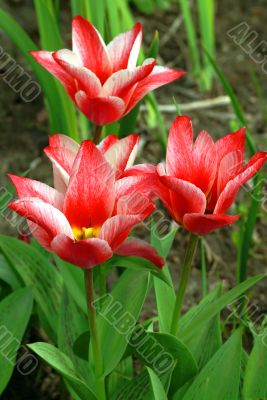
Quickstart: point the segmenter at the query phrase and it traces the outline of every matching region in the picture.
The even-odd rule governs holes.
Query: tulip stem
[[[99,337],[97,328],[96,311],[93,303],[94,299],[93,280],[93,274],[92,269],[87,269],[89,270],[85,270],[85,282],[86,294],[88,313],[88,317],[90,332],[90,341],[92,345],[92,349],[95,369],[96,380],[97,400],[106,400],[105,383],[103,375],[103,365],[101,349]]]
[[[94,133],[93,142],[96,144],[98,144],[101,138],[101,137],[103,126],[97,125],[95,125]]]
[[[186,253],[178,288],[173,314],[170,333],[176,336],[177,334],[180,316],[184,298],[185,292],[187,286],[190,273],[193,259],[197,245],[198,241],[198,236],[191,234],[190,237],[189,242]]]

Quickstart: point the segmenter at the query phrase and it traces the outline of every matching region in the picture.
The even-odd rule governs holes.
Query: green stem
[[[85,270],[85,283],[86,293],[88,313],[88,317],[93,355],[95,370],[96,380],[97,400],[106,400],[105,385],[105,381],[103,375],[103,364],[102,359],[101,348],[97,328],[96,313],[95,309],[93,305],[94,298],[93,285],[93,274],[92,269],[87,269],[89,270]]]
[[[101,138],[101,137],[103,126],[95,125],[95,127],[93,141],[96,144],[98,144]]]
[[[170,333],[176,336],[177,334],[179,321],[185,293],[190,273],[193,258],[196,248],[198,241],[198,236],[191,234],[190,237],[184,262],[182,272],[176,297],[176,300],[173,314],[171,328]]]
[[[204,298],[207,294],[207,276],[206,259],[205,248],[204,244],[204,240],[205,239],[201,238],[201,270],[202,294],[202,298]]]

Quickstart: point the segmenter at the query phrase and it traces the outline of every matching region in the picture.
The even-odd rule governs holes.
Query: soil
[[[226,34],[229,29],[244,21],[259,34],[257,43],[267,38],[267,14],[266,1],[262,0],[222,0],[216,4],[216,61],[231,84],[244,109],[249,127],[260,150],[266,149],[267,138],[266,111],[261,107],[252,78],[251,70],[256,71],[263,91],[265,102],[267,92],[266,75],[260,65],[254,63],[245,52],[236,45]],[[26,103],[2,80],[0,70],[0,143],[1,165],[0,186],[10,189],[6,174],[11,173],[21,175],[30,168],[29,176],[51,184],[51,171],[49,163],[43,155],[42,150],[46,144],[49,131],[42,95],[32,102]],[[147,49],[155,30],[159,30],[161,42],[159,62],[163,65],[167,65],[189,71],[186,76],[174,84],[166,86],[155,92],[159,104],[171,104],[174,95],[177,102],[182,104],[207,98],[213,98],[225,94],[219,82],[215,80],[212,90],[207,93],[200,92],[187,65],[188,53],[185,30],[182,20],[177,29],[171,33],[175,20],[181,17],[177,0],[169,9],[156,11],[151,17],[141,14],[134,8],[135,17],[144,24],[144,41]],[[234,227],[219,230],[205,238],[209,289],[213,288],[222,279],[228,288],[236,283],[236,269],[237,251],[234,240],[239,228],[237,223]],[[60,379],[47,365],[42,364],[37,374],[28,379],[15,372],[9,386],[2,397],[5,400],[18,400],[35,399],[44,400],[60,399]],[[230,106],[222,106],[207,109],[192,111],[188,113],[193,120],[195,133],[205,128],[215,139],[232,130],[229,126],[233,119],[233,112]],[[267,251],[267,223],[266,212],[261,208],[250,251],[249,275],[254,275],[266,271]],[[38,35],[32,2],[27,0],[3,1],[3,8],[8,10],[26,30],[32,39],[38,42]],[[160,146],[155,140],[156,128],[148,128],[143,115],[137,130],[144,139],[144,146],[137,162],[159,162],[163,157]],[[183,230],[179,230],[173,247],[168,259],[175,282],[177,282],[188,236]],[[200,257],[197,253],[187,293],[185,309],[194,304],[201,298],[201,284]],[[1,47],[13,57],[15,61],[33,76],[22,56],[10,40],[0,31]],[[253,300],[259,307],[261,311],[266,312],[267,306],[265,280],[257,285]],[[2,215],[0,219],[0,232],[16,235],[15,231]],[[152,295],[148,301],[144,310],[144,316],[150,316],[156,312]],[[65,9],[62,16],[64,29],[70,25],[70,16],[68,10],[68,3],[64,2]],[[164,114],[164,120],[168,130],[176,114]],[[149,233],[144,229],[139,229],[141,236],[148,237]],[[70,37],[69,30],[66,37]]]

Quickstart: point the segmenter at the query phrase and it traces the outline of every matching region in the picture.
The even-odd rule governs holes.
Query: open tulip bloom
[[[134,226],[144,220],[155,209],[152,201],[143,195],[142,201],[137,204],[136,197],[127,195],[129,188],[128,184],[126,194],[122,184],[117,185],[119,175],[133,156],[137,142],[136,134],[120,141],[111,136],[107,138],[97,147],[93,142],[88,140],[83,142],[80,147],[72,140],[63,135],[55,135],[50,138],[50,146],[45,150],[53,163],[55,188],[50,187],[43,183],[26,178],[10,175],[12,181],[16,188],[19,198],[10,204],[10,208],[27,219],[31,232],[40,244],[49,251],[56,253],[61,258],[82,268],[89,269],[111,258],[114,253],[127,256],[139,256],[147,259],[159,267],[163,266],[164,260],[159,256],[154,248],[142,240],[127,237]],[[138,186],[131,190],[138,191]]]
[[[258,152],[245,164],[244,152],[245,142],[245,129],[242,128],[235,132],[227,135],[214,142],[206,131],[200,132],[194,143],[193,136],[192,123],[189,117],[182,116],[176,118],[171,128],[168,140],[166,160],[166,173],[161,163],[157,169],[159,179],[156,192],[176,222],[192,233],[198,235],[205,235],[225,225],[231,224],[238,219],[240,215],[230,215],[226,214],[237,196],[239,188],[243,185],[257,173],[267,158],[267,152]],[[136,172],[135,166],[132,170]]]
[[[136,66],[142,40],[142,25],[138,22],[132,30],[116,37],[106,46],[99,33],[93,25],[81,16],[73,18],[73,29],[72,34],[73,50],[63,49],[55,52],[41,51],[30,52],[39,63],[58,79],[62,83],[70,97],[81,111],[96,125],[105,125],[116,121],[125,115],[149,92],[163,85],[171,82],[181,77],[183,72],[165,67],[157,66],[154,59],[148,59],[140,66]]]

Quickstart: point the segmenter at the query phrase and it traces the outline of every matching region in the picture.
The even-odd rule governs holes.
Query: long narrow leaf
[[[21,341],[27,326],[31,314],[33,302],[32,294],[30,288],[24,288],[16,291],[4,299],[0,304],[0,372],[0,395],[3,392],[12,374],[13,369],[16,365],[16,356],[19,349]]]

